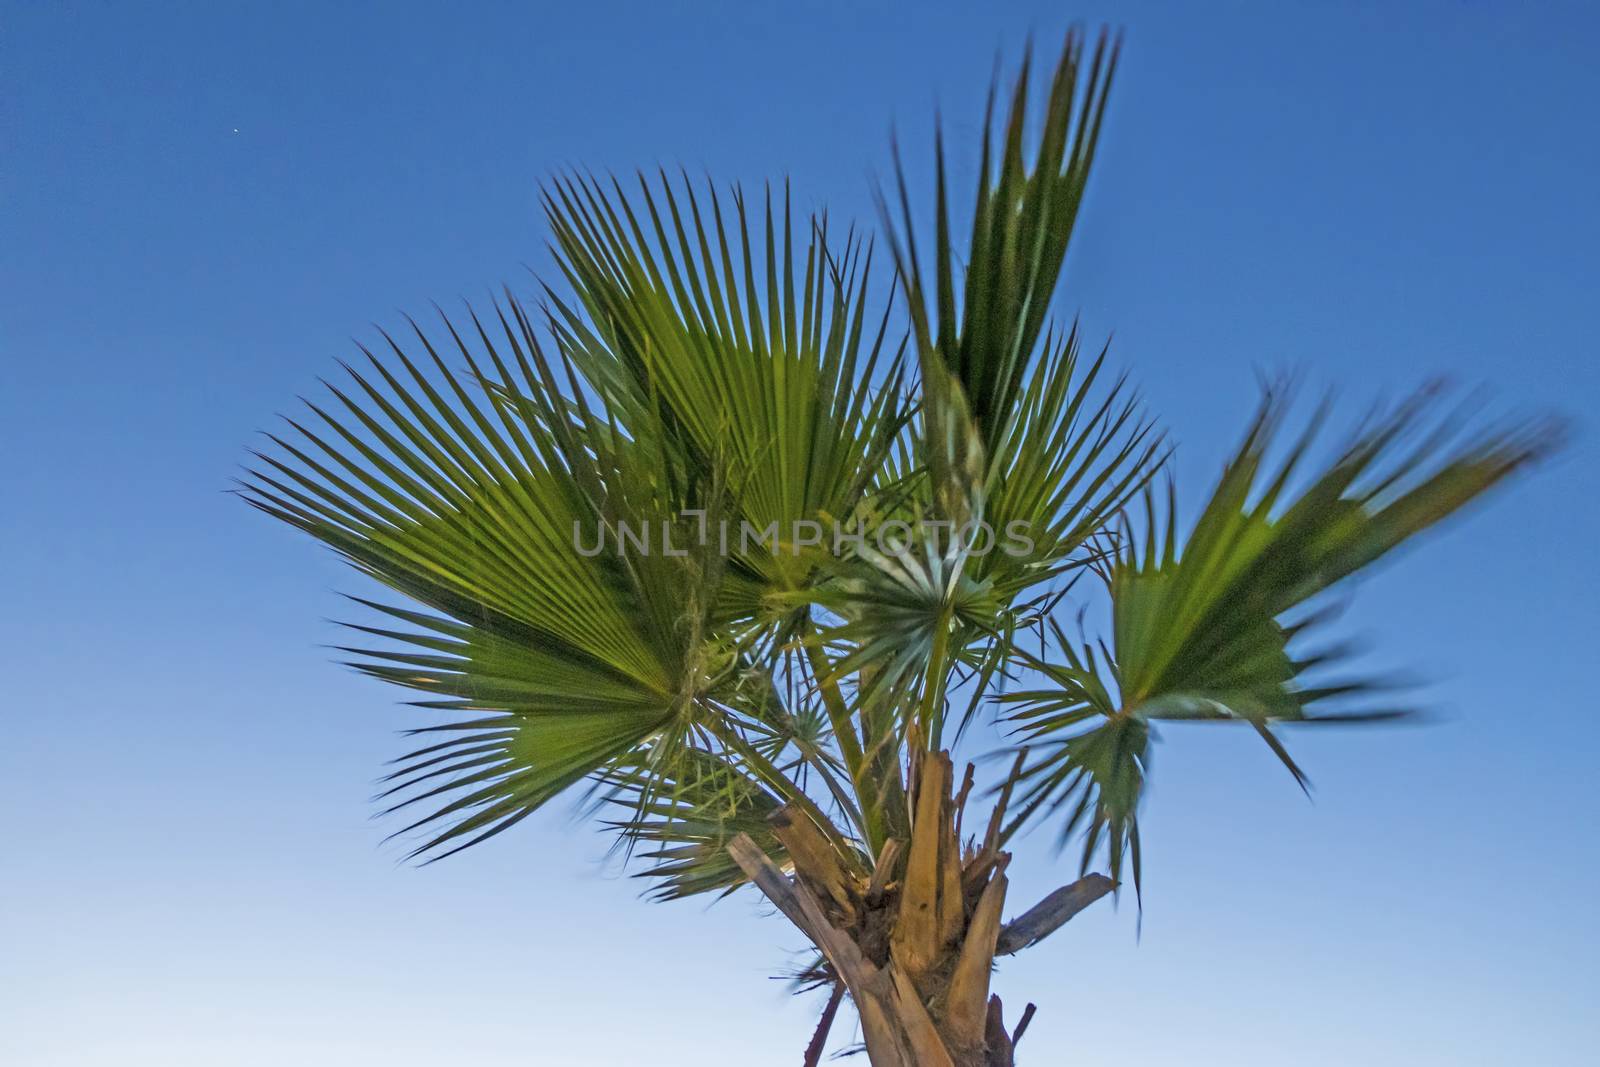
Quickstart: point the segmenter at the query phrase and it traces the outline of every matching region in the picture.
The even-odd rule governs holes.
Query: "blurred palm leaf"
[[[1295,651],[1326,614],[1294,614],[1344,579],[1455,512],[1552,447],[1556,429],[1545,424],[1468,432],[1464,418],[1439,414],[1433,395],[1427,393],[1368,423],[1328,465],[1296,490],[1294,482],[1324,420],[1320,411],[1274,471],[1265,456],[1286,414],[1281,397],[1269,395],[1180,550],[1171,497],[1162,506],[1148,493],[1144,537],[1127,536],[1105,575],[1112,605],[1112,643],[1107,646],[1054,631],[1060,659],[1036,663],[1045,685],[1005,695],[1011,719],[1034,752],[1022,809],[1011,829],[1037,814],[1067,808],[1063,837],[1086,825],[1085,866],[1103,835],[1116,878],[1127,849],[1139,878],[1136,812],[1154,720],[1217,720],[1249,723],[1302,785],[1305,778],[1271,730],[1273,723],[1346,721],[1393,716],[1400,709],[1352,704],[1375,689],[1372,678],[1317,680],[1345,661],[1346,649],[1326,648],[1303,656]]]

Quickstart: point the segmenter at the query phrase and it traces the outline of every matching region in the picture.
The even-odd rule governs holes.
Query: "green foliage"
[[[1113,877],[1118,877],[1125,848],[1138,878],[1139,844],[1136,817],[1153,721],[1236,721],[1249,724],[1304,787],[1305,777],[1271,729],[1273,724],[1369,721],[1402,715],[1404,708],[1350,706],[1382,689],[1374,680],[1355,676],[1326,680],[1350,655],[1337,644],[1304,655],[1296,651],[1329,615],[1301,610],[1345,579],[1456,511],[1555,444],[1557,428],[1545,423],[1466,433],[1463,419],[1436,416],[1434,398],[1424,393],[1386,416],[1375,418],[1301,488],[1294,487],[1326,412],[1319,412],[1275,470],[1268,467],[1266,453],[1287,411],[1282,398],[1270,394],[1180,549],[1173,495],[1161,504],[1146,493],[1144,537],[1125,530],[1103,575],[1112,612],[1111,645],[1072,639],[1054,626],[1059,659],[1033,662],[1043,686],[1004,695],[1021,739],[1034,746],[1022,818],[1070,805],[1063,836],[1087,824],[1086,867],[1099,837],[1106,834]]]
[[[578,786],[661,897],[727,892],[743,880],[723,846],[741,831],[782,859],[765,820],[783,804],[804,809],[842,855],[863,866],[907,826],[903,773],[908,747],[942,748],[981,712],[998,710],[1024,760],[1007,837],[1034,820],[1082,837],[1085,867],[1105,850],[1114,876],[1141,867],[1137,815],[1157,722],[1178,719],[1247,723],[1300,778],[1273,726],[1385,715],[1371,679],[1331,677],[1347,657],[1339,648],[1305,651],[1324,593],[1491,488],[1552,444],[1548,426],[1474,430],[1423,396],[1370,423],[1309,475],[1317,417],[1274,468],[1266,458],[1289,409],[1270,395],[1195,521],[1180,523],[1173,489],[1151,491],[1168,446],[1132,392],[1107,372],[1105,350],[1085,358],[1077,325],[1052,326],[1048,313],[1095,153],[1117,49],[1071,35],[1052,74],[1038,131],[1029,133],[1026,64],[997,142],[987,122],[969,242],[957,254],[939,145],[931,275],[923,274],[914,239],[917,214],[901,181],[892,276],[874,265],[869,241],[776,203],[660,175],[636,184],[573,175],[552,181],[544,198],[564,285],[546,287],[538,314],[512,296],[371,353],[264,448],[240,489],[247,502],[321,540],[389,593],[364,605],[350,661],[360,671],[415,691],[430,720],[380,789],[416,857],[432,860],[497,834]],[[1107,638],[1069,637],[1059,618],[1098,601],[1111,611]],[[906,538],[832,550],[834,530],[905,522]],[[980,550],[977,524],[1027,533],[1023,551]],[[724,524],[779,532],[779,546],[719,537]],[[816,524],[822,543],[799,545],[795,523]],[[650,538],[654,552],[618,550],[626,536]],[[1052,650],[1028,651],[1032,633],[1051,634]]]

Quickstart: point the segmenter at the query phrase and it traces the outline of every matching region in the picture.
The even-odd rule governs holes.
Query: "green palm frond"
[[[979,564],[978,573],[992,578],[1007,603],[1024,591],[1095,560],[1092,543],[1112,525],[1125,506],[1147,485],[1166,457],[1166,444],[1122,379],[1100,388],[1106,357],[1104,348],[1085,368],[1076,324],[1061,341],[1046,337],[1039,363],[1023,385],[1016,409],[1008,417],[988,471],[986,493],[989,525],[1002,537],[1010,529],[1026,536],[1028,551],[988,553]]]
[[[644,749],[664,789],[686,771],[665,758],[665,739],[688,737],[727,753],[770,796],[813,803],[774,763],[785,745],[848,823],[861,815],[836,775],[839,748],[851,777],[863,774],[854,727],[841,720],[812,738],[790,729],[777,746],[743,740],[778,715],[792,726],[817,708],[748,697],[757,649],[785,661],[802,616],[774,606],[770,590],[803,583],[810,556],[784,551],[723,552],[716,528],[728,519],[767,528],[848,518],[875,484],[907,417],[902,356],[887,353],[885,319],[866,329],[868,251],[851,236],[836,258],[820,221],[811,225],[799,284],[787,207],[780,234],[770,202],[765,215],[765,256],[748,237],[744,201],[737,193],[739,269],[735,270],[719,198],[710,194],[717,258],[694,192],[640,186],[652,244],[627,198],[576,180],[559,183],[548,204],[578,306],[552,299],[556,359],[542,349],[529,313],[511,297],[464,332],[445,320],[456,371],[418,328],[421,364],[391,339],[388,361],[367,353],[370,370],[349,368],[353,386],[329,386],[335,404],[310,404],[311,419],[294,419],[243,485],[246,500],[331,545],[363,571],[426,609],[394,609],[410,628],[362,627],[381,647],[353,649],[359,670],[431,694],[423,706],[468,717],[436,728],[461,735],[408,756],[384,786],[392,809],[425,813],[400,831],[425,834],[415,854],[437,856],[501,831],[586,776],[606,780]],[[665,530],[685,552],[580,551],[580,546]],[[633,767],[639,818],[668,804]],[[766,307],[753,282],[762,259]]]
[[[917,251],[911,202],[900,175],[900,225],[889,227],[919,357],[921,398],[912,459],[901,466],[926,472],[894,517],[938,523],[943,530],[896,553],[858,553],[865,565],[838,585],[820,588],[815,599],[846,619],[831,635],[852,646],[843,668],[872,667],[872,680],[916,710],[925,743],[937,746],[944,718],[950,670],[973,669],[981,692],[1000,672],[1009,634],[1030,609],[1011,610],[1019,594],[1093,558],[1086,548],[1155,471],[1163,455],[1161,440],[1121,382],[1098,387],[1104,356],[1083,367],[1075,328],[1064,337],[1041,336],[1088,176],[1115,59],[1116,46],[1103,37],[1087,59],[1082,37],[1070,34],[1050,86],[1042,128],[1033,142],[1026,131],[1029,90],[1027,65],[1017,83],[996,168],[991,162],[993,105],[982,138],[983,158],[964,283],[958,292],[941,142],[937,149],[938,185],[933,279],[926,279]]]
[[[270,435],[278,451],[264,452],[242,488],[248,502],[326,542],[369,575],[427,610],[383,609],[409,626],[403,631],[366,627],[388,647],[358,650],[365,672],[434,695],[425,705],[469,717],[442,727],[462,736],[412,754],[391,779],[387,795],[407,794],[397,808],[432,800],[436,808],[403,830],[429,833],[416,852],[437,855],[500,831],[677,718],[700,714],[708,695],[732,683],[722,567],[713,556],[678,559],[586,555],[574,549],[578,530],[608,523],[660,524],[702,494],[682,456],[642,431],[630,438],[563,397],[520,308],[513,303],[499,346],[481,328],[479,354],[449,329],[468,376],[451,370],[420,329],[415,337],[434,373],[429,374],[391,340],[394,368],[369,353],[370,371],[349,368],[351,387],[329,386],[335,405],[308,403],[312,418],[289,420],[293,435]]]
[[[1022,563],[991,555],[989,569],[1010,571],[1004,583],[1015,590],[1049,578],[1149,478],[1160,456],[1159,438],[1120,382],[1091,401],[1104,356],[1081,374],[1076,326],[1063,338],[1041,337],[1088,180],[1116,59],[1117,45],[1102,34],[1089,59],[1080,33],[1068,36],[1049,88],[1041,129],[1033,141],[1028,137],[1029,63],[1025,60],[1010,107],[996,165],[993,160],[993,95],[984,125],[979,180],[962,285],[957,284],[942,139],[936,146],[936,224],[933,280],[926,279],[916,246],[913,208],[900,172],[898,228],[883,207],[908,305],[923,379],[926,452],[935,494],[963,498],[951,482],[963,468],[976,463],[991,522],[1025,527],[1036,547]],[[965,521],[971,508],[936,507],[941,517]],[[956,456],[949,442],[970,438]]]
[[[996,453],[1026,381],[1088,181],[1119,47],[1103,34],[1087,58],[1083,36],[1075,31],[1068,35],[1051,82],[1043,121],[1030,165],[1026,130],[1031,64],[1026,59],[1015,87],[997,160],[992,157],[993,93],[984,127],[978,185],[964,283],[958,300],[942,141],[937,147],[937,203],[934,277],[930,286],[922,271],[914,238],[913,214],[902,173],[900,183],[901,229],[895,245],[925,378],[940,366],[952,376],[966,398],[988,454]]]
[[[602,806],[622,809],[627,816],[609,823],[645,867],[637,873],[658,883],[651,894],[659,899],[676,899],[706,892],[727,893],[746,880],[725,847],[737,834],[746,833],[781,864],[785,853],[766,821],[782,803],[725,754],[691,743],[672,754],[670,777],[665,777],[649,751],[637,751],[607,767],[597,778]]]
[[[1339,721],[1391,716],[1401,709],[1360,703],[1377,688],[1372,678],[1327,678],[1347,657],[1343,649],[1298,652],[1325,616],[1311,603],[1343,580],[1464,506],[1552,447],[1556,428],[1545,424],[1472,431],[1454,415],[1437,416],[1435,398],[1425,393],[1363,427],[1327,467],[1296,490],[1292,487],[1326,413],[1319,413],[1276,469],[1268,469],[1266,454],[1286,414],[1281,397],[1269,396],[1180,550],[1170,496],[1163,507],[1147,493],[1148,519],[1142,539],[1128,536],[1106,573],[1112,608],[1112,640],[1109,646],[1055,632],[1060,659],[1035,663],[1044,685],[1006,694],[1010,718],[1034,753],[1016,826],[1037,814],[1068,808],[1063,836],[1087,826],[1085,865],[1103,834],[1117,878],[1125,848],[1138,860],[1136,809],[1154,721],[1213,720],[1249,723],[1303,786],[1305,778],[1271,729],[1274,723]]]
[[[665,423],[678,428],[691,451],[724,461],[737,517],[788,542],[797,522],[818,522],[825,535],[851,518],[907,420],[903,339],[890,343],[888,308],[869,320],[870,249],[851,233],[832,248],[825,219],[811,220],[798,243],[786,192],[780,220],[768,195],[762,214],[753,220],[742,191],[734,189],[731,212],[713,187],[699,195],[685,178],[677,190],[663,173],[655,185],[640,177],[636,197],[583,178],[556,182],[546,202],[563,269],[581,307],[568,306],[552,293],[564,346],[612,407],[627,413],[654,406]],[[802,585],[808,564],[791,551],[751,553],[748,561],[787,589]],[[751,238],[751,222],[761,225],[761,239]]]
[[[556,182],[546,200],[563,273],[577,297],[569,304],[552,292],[557,337],[609,406],[634,421],[657,421],[700,463],[715,462],[726,477],[729,521],[757,532],[758,545],[749,548],[742,535],[726,544],[737,566],[762,582],[762,619],[789,634],[807,623],[806,607],[819,555],[790,542],[805,530],[829,546],[837,531],[854,529],[880,493],[894,494],[893,457],[905,454],[905,430],[911,414],[906,388],[905,338],[889,334],[891,303],[872,313],[870,247],[850,232],[834,247],[824,218],[796,226],[786,190],[780,212],[769,194],[758,213],[736,188],[728,206],[713,187],[699,192],[685,179],[676,185],[663,174],[653,183],[641,177],[632,197],[619,184],[574,178]],[[841,699],[827,701],[834,741],[858,796],[869,788],[858,731]],[[869,805],[870,839],[882,834],[875,805]]]

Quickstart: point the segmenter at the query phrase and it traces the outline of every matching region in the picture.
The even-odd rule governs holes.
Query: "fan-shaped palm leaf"
[[[1061,659],[1035,663],[1046,685],[1005,695],[1011,718],[1035,753],[1017,826],[1037,812],[1068,808],[1062,836],[1087,825],[1085,865],[1104,834],[1116,878],[1127,846],[1138,864],[1136,811],[1153,721],[1222,720],[1249,723],[1303,785],[1303,776],[1271,729],[1272,723],[1341,721],[1392,715],[1397,709],[1358,704],[1373,689],[1371,679],[1327,678],[1346,656],[1339,648],[1297,653],[1326,613],[1304,614],[1308,602],[1462,507],[1550,448],[1556,437],[1548,424],[1469,432],[1459,417],[1434,418],[1436,405],[1426,393],[1364,427],[1328,466],[1295,492],[1294,481],[1323,419],[1317,416],[1276,470],[1268,471],[1266,454],[1286,411],[1280,397],[1269,396],[1180,550],[1171,500],[1161,508],[1149,494],[1144,538],[1128,537],[1106,572],[1114,623],[1109,647],[1055,633]]]

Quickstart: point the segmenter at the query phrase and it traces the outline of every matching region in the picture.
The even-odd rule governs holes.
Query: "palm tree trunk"
[[[952,796],[951,758],[944,752],[914,758],[910,782],[910,841],[889,841],[870,873],[851,869],[853,861],[839,855],[805,812],[787,806],[772,817],[773,830],[793,861],[795,878],[788,877],[743,834],[729,846],[734,858],[768,898],[815,943],[856,1006],[870,1062],[876,1067],[1010,1067],[1024,1021],[1014,1033],[1006,1030],[1001,1002],[989,989],[1005,903],[1009,855],[997,848],[1004,801],[997,807],[982,842],[972,838],[964,849],[959,838],[960,819],[971,782],[971,768],[960,792]]]

